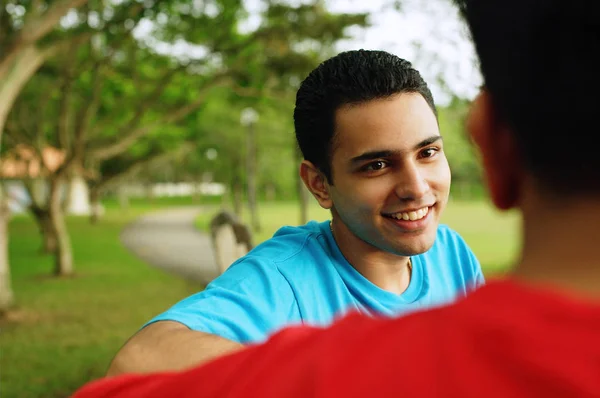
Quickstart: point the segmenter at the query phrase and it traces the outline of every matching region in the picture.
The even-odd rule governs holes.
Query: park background
[[[518,247],[518,219],[514,213],[498,213],[488,204],[476,155],[464,132],[464,118],[481,82],[471,42],[450,0],[357,1],[349,0],[271,1],[239,0],[0,0],[0,296],[0,397],[65,397],[89,380],[102,376],[115,352],[145,321],[184,297],[203,288],[204,281],[176,272],[166,272],[158,263],[170,256],[187,256],[188,263],[201,265],[212,259],[207,242],[211,218],[223,208],[236,214],[252,231],[254,245],[270,237],[279,227],[330,218],[305,191],[296,173],[300,155],[294,142],[292,115],[298,84],[318,63],[344,49],[385,49],[413,62],[429,82],[438,104],[440,126],[453,175],[451,198],[442,220],[460,233],[478,256],[488,280],[508,272]],[[133,251],[131,240],[151,234],[156,244],[140,243]],[[176,241],[184,229],[195,245]]]

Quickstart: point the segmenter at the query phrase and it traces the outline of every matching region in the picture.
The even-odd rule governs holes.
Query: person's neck
[[[535,285],[544,285],[574,296],[600,301],[600,200],[565,200],[555,205],[545,200],[536,200],[536,196],[530,195],[521,205],[523,217],[523,244],[520,261],[512,274],[517,279]]]
[[[341,252],[350,265],[351,265],[362,275],[372,283],[382,289],[397,294],[401,294],[408,288],[411,277],[411,270],[409,267],[410,258],[396,255],[379,249],[357,237],[348,229],[344,223],[334,218],[332,225],[332,229],[335,240]]]

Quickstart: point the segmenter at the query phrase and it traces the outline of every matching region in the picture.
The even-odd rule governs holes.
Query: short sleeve
[[[465,245],[470,259],[470,263],[474,276],[474,284],[473,288],[475,289],[480,287],[485,284],[485,279],[481,267],[479,260],[477,259],[475,255],[469,247]]]
[[[265,340],[268,336],[284,326],[300,321],[299,310],[291,287],[275,265],[267,259],[250,256],[245,256],[232,265],[221,275],[209,284],[206,289],[183,300],[148,322],[145,326],[155,322],[168,320],[181,323],[194,330],[217,335],[241,343],[255,343]]]
[[[445,257],[450,261],[449,266],[446,271],[451,273],[455,288],[463,293],[469,293],[485,284],[485,281],[479,260],[463,238],[455,231],[444,225],[440,225],[440,230],[441,234],[437,236],[441,238],[438,246]]]

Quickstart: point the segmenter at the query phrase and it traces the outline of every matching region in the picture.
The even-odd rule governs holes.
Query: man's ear
[[[314,164],[309,161],[305,160],[300,165],[300,176],[305,185],[318,202],[321,207],[325,209],[331,209],[333,205],[329,191],[330,187],[326,177]]]
[[[515,207],[521,199],[521,186],[524,176],[524,171],[516,142],[513,134],[505,123],[499,119],[498,115],[493,105],[493,101],[488,91],[483,89],[473,102],[468,116],[466,126],[467,130],[480,153],[487,185],[491,199],[496,207],[502,210],[506,210]]]

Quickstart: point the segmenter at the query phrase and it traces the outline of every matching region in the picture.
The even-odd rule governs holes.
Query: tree
[[[53,34],[58,37],[79,37],[65,43],[71,56],[51,58],[23,90],[9,117],[6,129],[13,144],[26,143],[40,153],[47,144],[64,152],[64,161],[57,170],[46,170],[49,195],[34,211],[40,221],[47,220],[41,230],[56,240],[55,275],[70,275],[74,267],[61,199],[61,188],[72,175],[83,174],[94,185],[98,194],[107,180],[116,181],[116,174],[105,174],[109,163],[121,167],[120,172],[125,174],[167,150],[157,144],[168,131],[173,131],[180,143],[187,140],[187,133],[176,127],[201,111],[213,87],[224,85],[234,90],[228,94],[228,106],[240,109],[248,106],[259,107],[269,97],[287,98],[297,83],[317,62],[318,56],[336,40],[343,38],[345,27],[366,24],[366,15],[329,14],[321,4],[293,6],[272,2],[266,9],[261,27],[254,32],[240,33],[237,26],[244,15],[241,0],[216,0],[216,12],[206,12],[204,3],[190,3],[183,0],[157,2],[122,2],[109,5],[101,1],[91,1],[71,15],[69,29],[60,29]],[[194,44],[201,55],[179,57],[159,52],[160,45],[181,41]],[[145,37],[136,37],[134,30],[143,22],[152,24],[151,32]],[[235,193],[243,183],[241,173],[231,173]],[[232,156],[232,170],[240,170],[244,156]],[[238,113],[235,131],[240,136]],[[135,152],[148,144],[147,151]],[[250,179],[260,181],[254,174]],[[261,132],[257,126],[259,141]]]
[[[82,6],[89,0],[60,0],[52,2],[34,1],[9,1],[0,10],[0,62],[0,140],[1,140],[5,122],[12,105],[23,87],[45,61],[69,45],[73,38],[53,38],[49,41],[43,40],[49,37],[62,18],[70,9]]]
[[[96,30],[84,43],[71,43],[71,57],[55,59],[36,75],[15,106],[22,110],[11,114],[7,131],[13,143],[26,143],[41,153],[45,145],[52,145],[66,153],[64,163],[57,170],[46,170],[49,193],[44,204],[31,208],[41,225],[41,230],[57,242],[55,253],[55,275],[65,276],[73,273],[73,257],[61,202],[61,190],[69,175],[87,170],[93,176],[102,163],[126,152],[139,140],[161,127],[179,122],[203,104],[209,86],[218,85],[226,79],[227,73],[212,73],[209,66],[206,74],[195,76],[196,84],[186,92],[173,85],[180,77],[189,75],[189,67],[168,56],[158,54],[135,39],[132,32],[143,11],[144,19],[153,14],[158,20],[167,6],[171,7],[184,3],[172,1],[169,5],[164,2],[145,5],[123,3],[107,14],[103,8],[95,9],[90,5],[80,11],[78,21],[88,21],[88,28]],[[105,18],[90,25],[91,15]],[[26,113],[33,116],[25,120],[17,116]],[[41,110],[32,110],[42,104]]]
[[[35,1],[14,1],[8,0],[0,10],[0,151],[1,149],[5,123],[9,112],[23,87],[41,65],[49,58],[64,48],[67,42],[63,40],[47,40],[62,17],[71,9],[85,4],[87,0],[58,0],[53,2]],[[14,297],[12,290],[10,275],[10,269],[7,250],[8,244],[7,222],[9,214],[5,196],[0,185],[0,313],[4,312],[13,305]]]

